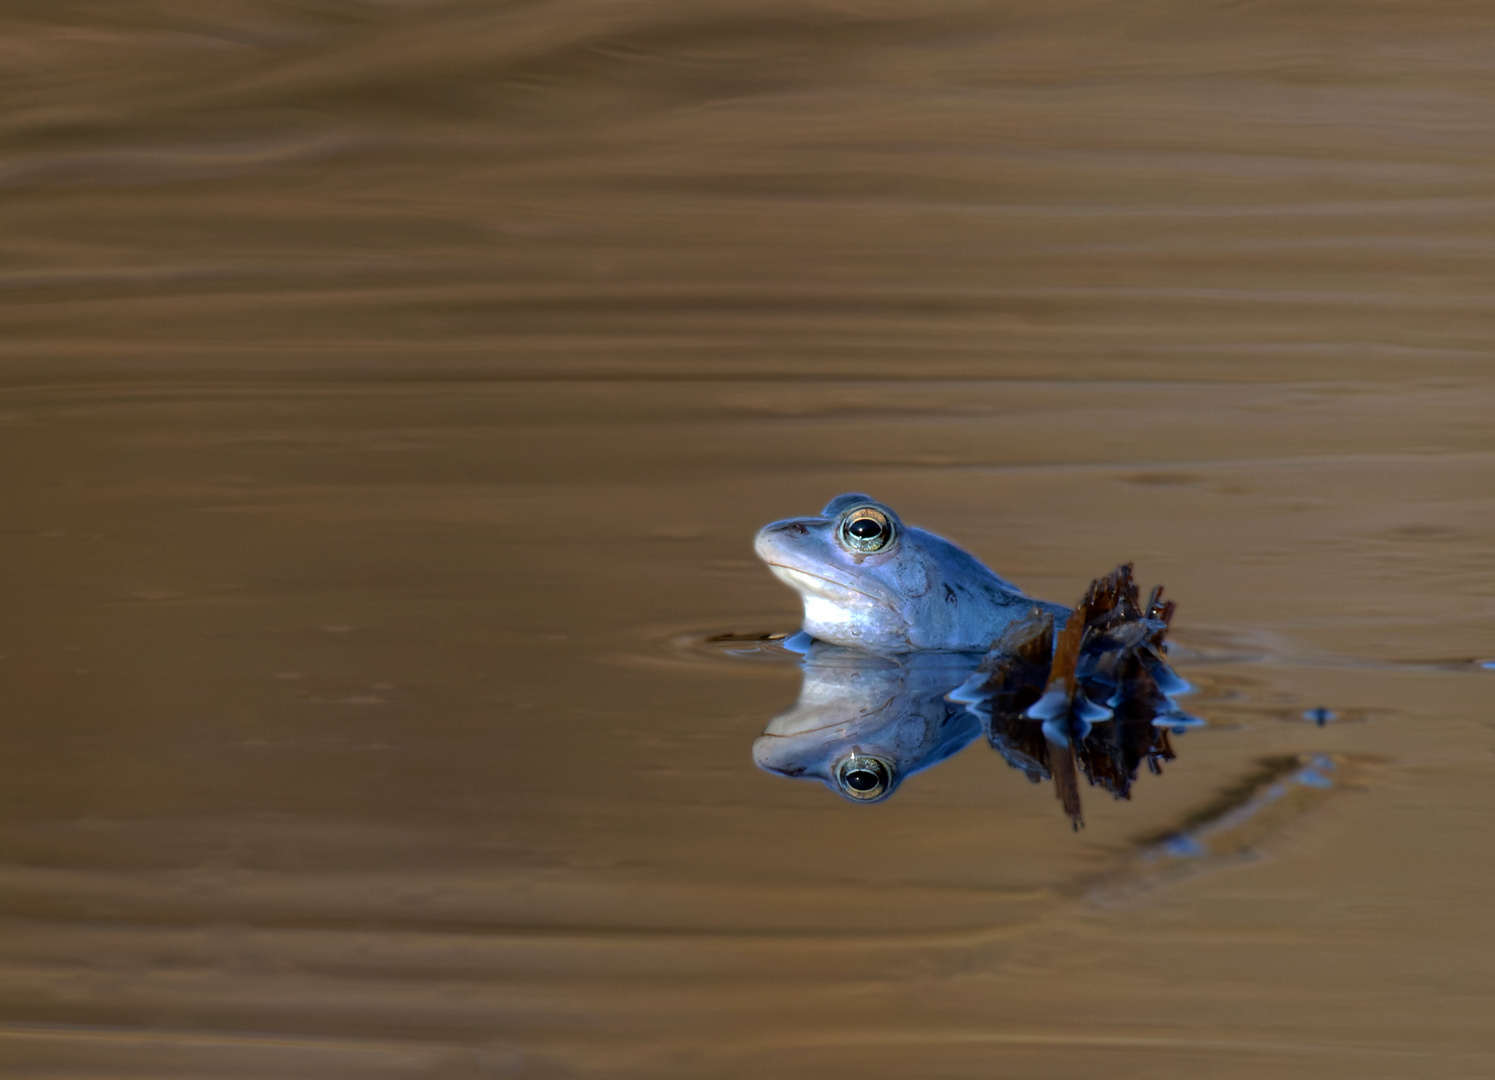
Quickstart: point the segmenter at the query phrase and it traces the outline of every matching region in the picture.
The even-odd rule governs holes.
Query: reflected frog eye
[[[836,771],[836,782],[843,794],[858,801],[873,801],[888,793],[891,781],[891,770],[885,763],[876,758],[859,754],[854,754],[841,762]]]
[[[892,522],[887,515],[874,508],[864,507],[849,512],[843,519],[839,531],[841,541],[849,550],[861,553],[873,553],[883,550],[892,543],[895,531]]]

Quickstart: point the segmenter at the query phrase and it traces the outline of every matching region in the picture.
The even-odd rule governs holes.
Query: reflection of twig
[[[1264,847],[1306,815],[1320,809],[1333,792],[1360,787],[1376,759],[1305,753],[1294,755],[1281,755],[1259,761],[1256,768],[1171,828],[1159,830],[1138,839],[1136,857],[1119,879],[1097,882],[1087,895],[1094,902],[1114,904],[1136,899],[1157,886],[1173,883],[1208,868],[1215,869],[1260,858]]]
[[[1303,765],[1303,760],[1297,755],[1284,755],[1266,758],[1258,762],[1258,767],[1219,793],[1207,803],[1191,812],[1180,822],[1173,827],[1139,838],[1138,842],[1143,848],[1159,844],[1178,836],[1217,822],[1247,803],[1270,784],[1289,775]]]
[[[1078,787],[1074,749],[1072,744],[1059,745],[1051,742],[1048,747],[1056,795],[1076,831],[1083,825],[1080,796]]]

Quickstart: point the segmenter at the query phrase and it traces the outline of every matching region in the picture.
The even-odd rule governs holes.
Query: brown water
[[[0,437],[6,468],[0,825],[0,1072],[51,1077],[1032,1077],[1487,1076],[1495,1071],[1495,747],[1490,720],[1495,650],[1495,23],[1484,4],[469,3],[61,2],[8,4],[0,40]],[[1178,599],[1179,662],[1211,727],[1178,738],[1179,759],[1120,804],[1091,791],[1076,835],[1053,800],[979,744],[867,808],[754,769],[751,741],[798,692],[795,665],[735,657],[701,643],[711,633],[792,630],[797,601],[750,557],[753,531],[860,489],[968,547],[1033,593],[1066,602],[1122,559]],[[1336,782],[1232,823],[1228,809],[1312,754],[1334,763]],[[1149,840],[1202,820],[1200,858],[1155,858]]]

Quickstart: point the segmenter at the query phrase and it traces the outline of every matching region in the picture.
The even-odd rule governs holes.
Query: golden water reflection
[[[1480,933],[1492,884],[1490,672],[1495,653],[1495,424],[1490,21],[1478,5],[1110,4],[545,4],[75,2],[10,4],[0,19],[0,441],[6,465],[0,634],[0,1072],[20,1076],[1042,1076],[1467,1076],[1488,1073],[1491,947]],[[1209,720],[1163,779],[1086,805],[1083,832],[978,745],[868,808],[762,774],[745,750],[798,690],[796,668],[681,646],[724,631],[793,628],[796,603],[750,555],[759,525],[848,489],[867,491],[966,547],[1033,596],[1078,598],[1094,570],[1129,560],[1179,600],[1175,654]]]

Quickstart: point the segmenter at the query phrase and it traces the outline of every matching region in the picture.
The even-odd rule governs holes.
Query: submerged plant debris
[[[1143,606],[1129,563],[1094,582],[1056,635],[1054,616],[1038,609],[1006,630],[956,697],[983,716],[990,745],[1034,783],[1052,779],[1057,796],[1076,830],[1084,823],[1078,777],[1126,800],[1143,762],[1154,775],[1175,756],[1168,735],[1203,723],[1181,711],[1174,698],[1192,689],[1167,664],[1165,639],[1175,608],[1157,587]]]

